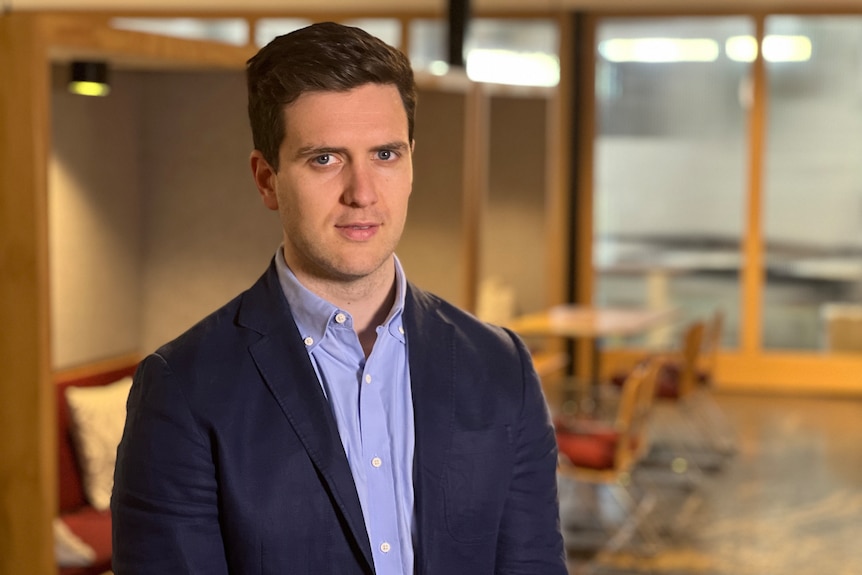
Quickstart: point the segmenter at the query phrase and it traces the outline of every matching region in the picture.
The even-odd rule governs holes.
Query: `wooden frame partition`
[[[0,15],[0,185],[0,363],[3,367],[0,376],[0,536],[0,575],[54,573],[51,521],[56,506],[55,465],[55,435],[53,431],[53,396],[50,389],[47,233],[47,142],[49,138],[48,97],[49,90],[47,53],[39,18],[19,15]]]
[[[93,18],[37,13],[0,14],[0,327],[0,445],[0,575],[56,573],[51,523],[57,506],[55,409],[50,368],[50,314],[49,303],[47,178],[50,149],[50,70],[52,61],[61,62],[74,57],[95,57],[137,66],[220,68],[241,68],[252,49],[168,38],[93,26]]]

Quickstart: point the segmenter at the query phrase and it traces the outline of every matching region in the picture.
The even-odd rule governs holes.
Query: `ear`
[[[266,160],[261,152],[255,149],[251,154],[250,159],[250,164],[254,180],[265,206],[273,211],[278,209],[277,187],[276,178],[277,173]]]

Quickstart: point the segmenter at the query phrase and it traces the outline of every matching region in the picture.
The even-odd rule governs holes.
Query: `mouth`
[[[351,240],[357,241],[361,241],[369,239],[375,235],[381,224],[367,223],[350,223],[348,224],[335,225],[336,228],[342,235]]]

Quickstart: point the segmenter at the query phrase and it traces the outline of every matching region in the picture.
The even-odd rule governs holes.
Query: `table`
[[[670,321],[677,312],[674,308],[651,309],[643,308],[608,308],[568,304],[553,307],[547,310],[514,318],[507,326],[520,335],[525,337],[540,336],[546,337],[551,336],[590,341],[592,350],[591,373],[591,388],[595,393],[600,379],[599,363],[602,339],[611,336],[625,337],[640,334]],[[565,397],[572,397],[572,389],[564,389]]]

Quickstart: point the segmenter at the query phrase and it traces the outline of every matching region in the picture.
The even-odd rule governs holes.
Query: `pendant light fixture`
[[[71,93],[88,96],[107,96],[110,92],[110,86],[108,82],[108,67],[106,62],[100,61],[75,61],[71,63],[69,87],[68,88]]]

